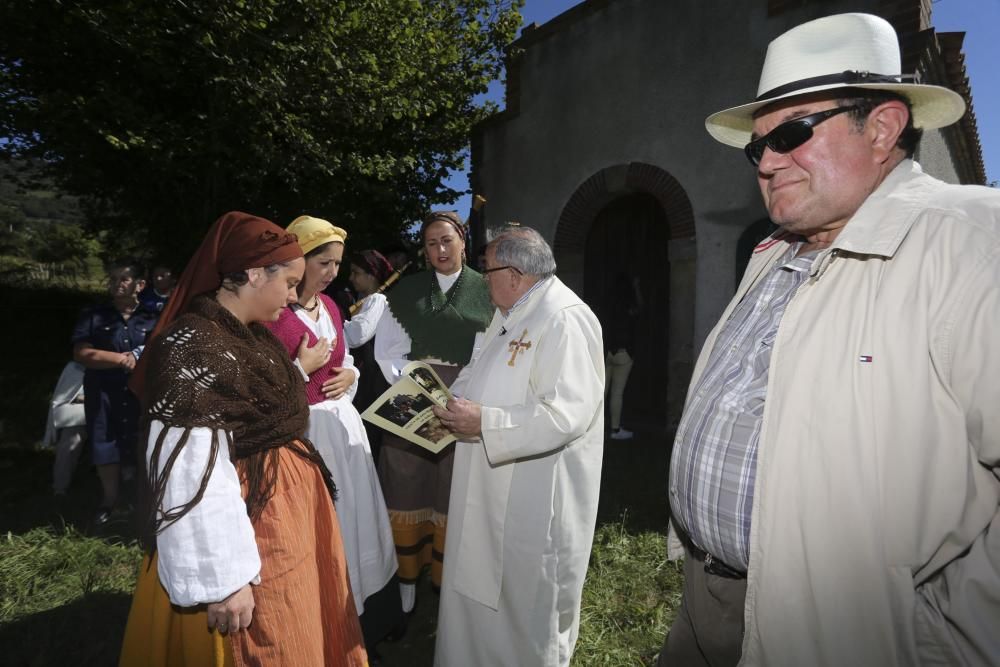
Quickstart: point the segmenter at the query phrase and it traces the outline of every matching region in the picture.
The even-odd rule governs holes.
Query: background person
[[[51,399],[42,445],[54,448],[55,458],[53,468],[53,491],[56,496],[65,496],[71,483],[86,437],[86,424],[83,387],[85,368],[76,362],[70,361],[65,366],[58,380]]]
[[[637,275],[631,281],[625,272],[617,272],[613,290],[605,299],[604,305],[607,315],[602,322],[605,348],[606,397],[609,404],[610,428],[610,438],[614,440],[627,440],[633,437],[632,431],[621,428],[621,418],[623,409],[625,389],[634,363],[635,338],[637,329],[637,318],[642,306],[642,298]]]
[[[377,293],[378,289],[386,282],[396,269],[377,250],[365,250],[352,256],[350,272],[350,282],[358,298],[362,300],[361,307],[344,326],[345,336],[361,374],[354,400],[359,411],[363,411],[389,387],[376,361],[374,337],[377,326],[387,307],[387,299],[384,293]],[[364,421],[374,461],[378,465],[383,429]]]
[[[174,272],[171,268],[163,264],[155,264],[150,275],[150,280],[139,295],[139,300],[147,310],[158,312],[162,311],[176,284]]]
[[[1000,655],[1000,512],[1000,344],[1000,193],[989,188],[948,185],[924,174],[912,158],[923,129],[947,126],[964,115],[963,98],[946,88],[901,82],[898,40],[889,22],[867,14],[842,14],[804,23],[777,37],[768,47],[756,101],[711,115],[705,123],[714,139],[745,149],[777,232],[755,248],[739,289],[708,338],[696,365],[674,446],[669,488],[673,516],[688,538],[683,602],[659,659],[660,665],[995,665]]]
[[[423,221],[420,234],[431,270],[409,275],[401,279],[388,295],[388,310],[380,319],[375,336],[375,356],[387,381],[393,384],[408,361],[422,360],[430,364],[445,384],[450,384],[471,355],[476,334],[486,329],[494,310],[483,277],[464,264],[465,245],[464,228],[458,214],[452,211],[435,211]],[[415,586],[422,569],[430,565],[433,585],[440,586],[454,451],[454,446],[449,446],[436,455],[393,435],[385,432],[378,468],[396,543],[404,609],[410,612],[415,604]]]
[[[410,254],[406,247],[400,244],[388,246],[382,251],[386,259],[392,266],[394,270],[405,271],[406,267],[411,264]]]
[[[94,522],[101,527],[109,522],[118,500],[123,465],[127,476],[134,475],[135,451],[138,440],[139,403],[127,387],[128,378],[140,355],[148,334],[155,326],[159,313],[142,308],[137,297],[145,285],[143,267],[132,260],[121,260],[108,265],[107,276],[110,301],[85,310],[76,323],[71,339],[73,346],[73,360],[85,367],[84,380],[84,403],[87,434],[102,490],[102,497]]]
[[[120,657],[120,665],[340,665],[362,667],[367,661],[348,576],[333,499],[337,491],[323,459],[304,436],[310,414],[302,377],[283,346],[260,322],[274,321],[295,298],[306,263],[295,237],[267,220],[233,211],[217,220],[191,259],[131,384],[144,399],[147,467],[143,543],[151,551],[141,567]]]
[[[561,666],[570,664],[579,629],[581,596],[590,555],[597,513],[604,442],[604,370],[601,327],[591,310],[554,275],[556,266],[550,247],[535,230],[523,227],[502,233],[488,245],[484,273],[497,312],[470,361],[452,387],[456,397],[434,412],[457,436],[449,534],[446,549],[434,664],[444,667],[476,665]]]

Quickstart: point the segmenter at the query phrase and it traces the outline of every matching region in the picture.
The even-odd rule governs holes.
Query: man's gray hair
[[[525,274],[536,276],[542,279],[552,276],[556,270],[556,264],[551,248],[539,232],[529,227],[521,227],[504,229],[490,244],[495,250],[495,257],[497,265],[508,265],[516,268]]]

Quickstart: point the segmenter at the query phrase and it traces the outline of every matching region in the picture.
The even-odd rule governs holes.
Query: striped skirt
[[[378,466],[378,472],[391,525],[398,563],[398,576],[401,583],[415,583],[424,568],[430,566],[432,582],[435,587],[440,587],[441,581],[449,499],[454,458],[454,443],[436,455],[391,433],[384,432]],[[462,367],[431,364],[445,385],[450,385],[456,378]]]
[[[284,447],[279,450],[278,475],[274,493],[254,527],[262,565],[260,585],[253,586],[255,608],[249,629],[225,637],[208,629],[205,607],[186,608],[173,607],[157,576],[156,556],[147,557],[140,571],[119,663],[123,667],[201,667],[314,665],[364,667],[368,663],[348,576],[338,522],[332,502],[317,468]]]

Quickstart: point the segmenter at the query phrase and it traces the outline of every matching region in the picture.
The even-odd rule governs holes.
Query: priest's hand
[[[220,602],[207,604],[207,620],[209,629],[215,629],[224,634],[237,632],[248,627],[251,622],[255,603],[251,585],[247,584]]]
[[[456,397],[449,400],[445,408],[434,406],[433,411],[446,427],[460,439],[471,439],[481,437],[481,408],[480,404],[461,398]]]
[[[332,400],[336,400],[345,394],[355,382],[355,374],[353,370],[345,368],[334,368],[332,371],[333,375],[323,383],[321,390],[326,398]]]

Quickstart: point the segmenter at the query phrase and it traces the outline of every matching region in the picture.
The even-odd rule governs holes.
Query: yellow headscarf
[[[326,220],[304,215],[297,218],[287,227],[287,231],[296,235],[303,254],[307,254],[316,248],[330,242],[336,242],[345,243],[347,236],[346,230],[335,226]]]

